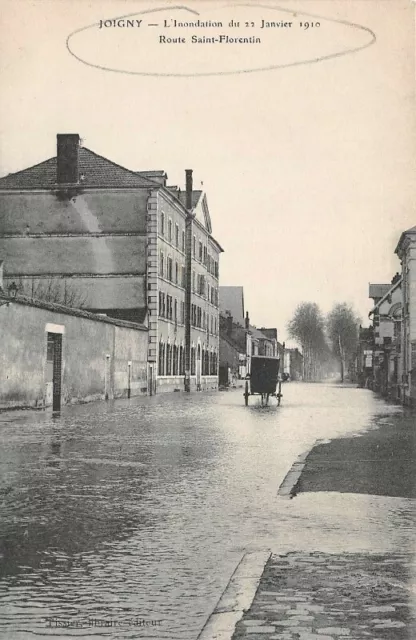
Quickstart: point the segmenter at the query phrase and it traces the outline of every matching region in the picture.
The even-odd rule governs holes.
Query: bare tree
[[[288,325],[288,330],[290,337],[297,341],[300,345],[303,353],[304,375],[304,380],[318,380],[322,379],[328,360],[329,354],[329,348],[325,338],[325,323],[323,315],[317,304],[308,302],[303,302],[297,306],[293,317]]]
[[[358,344],[358,336],[360,320],[359,320],[351,306],[346,303],[340,303],[335,305],[328,315],[326,322],[328,334],[332,344],[332,351],[339,361],[340,365],[341,382],[344,382],[346,368],[356,356]]]
[[[51,277],[45,280],[34,278],[24,278],[20,277],[17,282],[18,290],[20,294],[35,300],[59,304],[69,307],[76,308],[85,308],[88,303],[87,296],[78,291],[75,287],[64,278],[55,278]]]

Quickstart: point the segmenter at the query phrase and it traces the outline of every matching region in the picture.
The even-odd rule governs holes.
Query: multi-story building
[[[148,327],[148,383],[150,393],[160,389],[204,389],[217,387],[219,316],[219,255],[223,250],[213,236],[206,194],[192,189],[192,171],[187,171],[187,191],[168,187],[165,171],[130,171],[83,147],[78,134],[57,134],[57,155],[35,166],[0,178],[0,258],[4,260],[4,286],[13,281],[28,295],[46,297],[53,289],[55,300],[66,303],[69,297],[90,311],[133,322],[144,322]]]
[[[402,271],[402,283],[401,283],[403,302],[401,339],[402,369],[402,399],[405,404],[412,405],[416,405],[416,226],[415,226],[402,233],[395,251],[401,261]]]
[[[367,336],[361,329],[360,338],[372,338],[372,386],[374,390],[398,400],[401,400],[402,375],[401,340],[402,304],[402,278],[397,273],[382,298],[377,297],[377,301],[370,313],[373,320],[372,332],[367,331]],[[370,293],[373,291],[370,284]],[[367,363],[369,358],[367,353]],[[363,352],[368,351],[364,348]]]

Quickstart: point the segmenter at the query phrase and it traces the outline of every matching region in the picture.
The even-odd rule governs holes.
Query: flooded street
[[[278,488],[297,456],[311,448],[316,439],[328,439],[394,421],[403,409],[388,405],[366,390],[330,385],[285,384],[282,407],[261,407],[251,398],[251,406],[245,408],[241,390],[209,394],[173,394],[65,408],[60,417],[42,412],[17,412],[0,415],[0,532],[1,542],[0,635],[11,640],[33,637],[65,637],[157,638],[195,640],[246,549],[269,547],[277,551],[306,550],[334,553],[345,551],[383,553],[414,551],[415,502],[409,499],[359,494],[303,493],[291,501],[277,496]],[[48,628],[47,617],[84,621],[89,618],[118,620],[120,628]],[[149,626],[128,626],[133,620],[148,620]]]

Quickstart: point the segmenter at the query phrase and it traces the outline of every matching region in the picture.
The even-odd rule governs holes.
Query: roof
[[[390,284],[371,284],[370,282],[369,287],[369,298],[376,299],[382,298],[390,289],[392,285]]]
[[[219,300],[220,312],[222,315],[226,315],[230,314],[235,322],[244,326],[244,301],[243,286],[219,286]]]
[[[380,298],[369,313],[369,316],[373,314],[377,308],[379,308],[385,301],[397,288],[401,287],[402,283],[402,277],[398,278],[394,284],[390,284],[388,289],[381,299]],[[400,305],[401,307],[401,302]]]
[[[203,193],[202,190],[193,190],[192,193],[192,209],[196,207],[200,198],[202,193]],[[175,193],[176,196],[185,208],[186,208],[186,191],[183,191],[179,190],[178,193]]]
[[[12,298],[11,296],[0,290],[0,299],[8,301],[11,304],[19,304],[48,310],[54,312],[74,316],[81,317],[95,321],[143,331],[148,331],[148,328],[143,324],[115,318],[104,315],[97,314],[81,309],[70,307],[57,303],[34,299],[19,294],[16,298]]]
[[[224,340],[226,342],[234,349],[239,353],[245,353],[246,347],[246,345],[241,343],[232,336],[229,335],[225,332],[221,332],[220,335],[220,340]]]
[[[254,338],[264,340],[268,340],[269,342],[273,342],[273,339],[264,334],[261,330],[250,324],[249,329],[251,334]]]
[[[402,247],[404,241],[407,236],[416,234],[416,225],[402,233],[400,237],[399,241],[396,247],[395,252],[397,254],[399,253]]]
[[[94,188],[112,188],[149,187],[158,185],[159,183],[121,166],[103,157],[84,147],[79,147],[79,173],[85,175],[82,186]],[[0,189],[49,189],[57,187],[57,158],[56,156],[34,166],[6,176],[0,179]]]

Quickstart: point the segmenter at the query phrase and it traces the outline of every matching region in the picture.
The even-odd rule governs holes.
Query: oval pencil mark
[[[365,41],[320,55],[315,54],[301,59],[251,65],[234,68],[216,68],[205,70],[186,70],[180,71],[151,69],[156,63],[144,55],[146,42],[134,42],[137,49],[143,48],[143,53],[140,57],[140,64],[150,66],[150,69],[129,69],[106,63],[101,64],[82,55],[74,43],[74,39],[81,34],[94,29],[97,36],[98,31],[108,31],[102,23],[107,22],[115,23],[119,21],[143,22],[131,19],[135,16],[144,16],[152,14],[159,16],[168,11],[171,15],[181,11],[186,12],[201,19],[201,12],[182,5],[153,8],[127,14],[113,18],[109,18],[76,30],[67,37],[66,46],[69,53],[81,63],[99,70],[114,73],[139,76],[162,77],[200,77],[243,74],[269,71],[313,64],[341,57],[361,51],[373,45],[376,41],[376,34],[368,27],[345,20],[337,19],[312,13],[305,11],[293,10],[279,6],[255,5],[244,3],[238,3],[216,10],[220,11],[245,8],[258,13],[260,9],[269,12],[280,12],[298,20],[302,17],[318,21],[318,27],[322,22],[370,36]],[[159,64],[165,67],[169,64],[184,67],[198,64],[198,58],[194,53],[198,49],[188,42],[185,37],[177,37],[177,31],[167,45],[162,44],[158,50],[159,55],[158,60]],[[281,35],[284,30],[280,29],[279,38],[271,43],[265,44],[267,56],[272,57],[277,54],[273,47],[277,49],[281,41]],[[111,32],[114,40],[114,55],[120,51],[120,31],[114,28]],[[199,49],[208,55],[202,58],[205,64],[210,63],[210,56],[211,46],[206,47],[205,43],[201,43]],[[235,51],[235,49],[218,48],[217,53],[221,50],[221,65],[227,66],[226,55],[228,51]],[[149,23],[150,30],[146,33],[146,37],[153,37],[155,33],[154,28],[160,24]],[[264,35],[269,36],[274,33],[262,27],[255,31],[261,31]],[[250,48],[250,58],[255,59],[256,49]],[[140,35],[144,34],[147,26],[143,25],[140,31]],[[202,41],[208,31],[204,31],[204,36],[199,32],[198,36]],[[236,31],[227,30],[227,34],[236,35]],[[296,30],[300,34],[301,29],[293,29],[292,33]],[[291,25],[296,23],[286,22],[285,25]],[[309,45],[306,41],[302,50]],[[123,37],[127,31],[122,29]],[[158,41],[153,39],[152,46]],[[301,21],[296,25],[306,24]],[[267,22],[262,18],[261,23]],[[185,34],[190,37],[191,32]],[[212,64],[219,64],[217,55],[217,62]],[[245,35],[249,36],[248,30]]]

